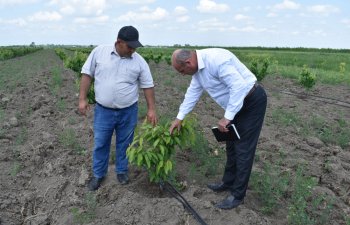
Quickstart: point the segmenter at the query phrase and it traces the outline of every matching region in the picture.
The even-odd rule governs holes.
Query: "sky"
[[[38,45],[45,44],[88,45],[111,44],[115,42],[119,30],[122,26],[131,25],[138,29],[140,36],[140,41],[143,45],[162,46],[182,45],[236,47],[295,47],[318,48],[350,49],[350,0],[203,0],[131,0],[127,1],[119,0],[0,0],[0,46],[15,45],[28,45],[33,42]]]

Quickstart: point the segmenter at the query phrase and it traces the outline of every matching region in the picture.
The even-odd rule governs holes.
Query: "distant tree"
[[[35,42],[31,42],[30,47],[35,47],[35,45],[36,47]]]

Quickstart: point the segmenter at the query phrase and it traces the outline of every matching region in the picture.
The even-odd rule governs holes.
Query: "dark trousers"
[[[245,196],[253,164],[256,148],[263,123],[267,104],[267,98],[265,90],[259,85],[252,94],[245,98],[242,109],[237,113],[233,121],[240,135],[241,139],[237,141],[226,141],[226,151],[227,159],[224,174],[222,180],[226,185],[230,187],[231,193],[238,199],[243,199]]]

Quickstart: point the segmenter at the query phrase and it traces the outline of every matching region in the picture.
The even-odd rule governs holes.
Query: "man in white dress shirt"
[[[227,50],[218,48],[209,48],[211,49],[193,50],[189,50],[181,49],[175,50],[172,56],[172,67],[183,75],[191,75],[192,79],[179,110],[177,117],[172,123],[169,130],[172,133],[174,129],[181,129],[181,122],[189,112],[191,112],[203,92],[206,91],[213,99],[213,100],[225,110],[223,117],[218,122],[218,127],[221,132],[228,132],[227,125],[234,123],[240,136],[240,141],[226,141],[226,153],[227,159],[224,174],[221,182],[218,183],[208,184],[208,188],[216,192],[226,191],[230,191],[230,195],[215,206],[222,209],[232,209],[242,204],[245,196],[253,164],[257,143],[262,127],[266,109],[267,101],[267,97],[265,91],[257,82],[255,75],[231,52]]]
[[[84,116],[89,107],[87,99],[87,94],[93,77],[96,103],[94,114],[94,138],[93,163],[92,168],[93,172],[93,176],[88,184],[89,190],[94,191],[98,189],[107,173],[108,167],[111,140],[114,130],[116,137],[116,154],[115,171],[118,181],[123,185],[129,183],[128,170],[128,160],[126,156],[126,149],[133,140],[134,130],[137,124],[139,88],[143,89],[148,108],[147,115],[147,120],[154,126],[157,122],[155,107],[154,86],[149,66],[143,58],[135,50],[143,45],[139,41],[139,34],[136,28],[132,26],[124,26],[119,30],[117,39],[113,45],[101,45],[93,49],[82,68],[82,77],[80,86],[79,103],[79,111]]]

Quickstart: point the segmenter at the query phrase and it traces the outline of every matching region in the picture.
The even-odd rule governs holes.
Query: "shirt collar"
[[[198,71],[204,68],[205,68],[205,64],[204,64],[202,56],[200,51],[198,50],[196,50],[197,58],[198,67]]]
[[[116,50],[116,49],[113,45],[111,52],[111,54],[114,54],[119,57],[123,59],[132,59],[134,54],[136,53],[134,52],[130,57],[130,58],[125,57],[121,57]]]

